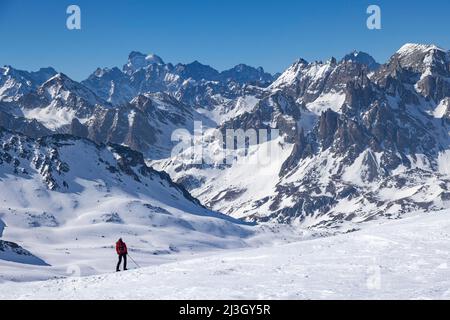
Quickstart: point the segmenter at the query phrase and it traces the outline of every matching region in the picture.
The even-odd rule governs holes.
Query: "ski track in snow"
[[[235,250],[122,273],[116,273],[77,278],[72,278],[29,283],[19,283],[5,282],[0,285],[0,299],[230,299],[450,299],[449,243],[450,239],[450,210],[437,213],[416,215],[401,220],[373,222],[360,231],[329,237],[267,247]]]

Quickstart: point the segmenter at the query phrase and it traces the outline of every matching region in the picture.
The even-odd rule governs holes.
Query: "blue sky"
[[[28,70],[35,70],[41,67],[52,66],[78,80],[84,79],[98,67],[123,66],[131,50],[158,54],[166,61],[187,63],[196,60],[222,70],[240,63],[263,67],[270,72],[282,71],[299,57],[309,60],[325,60],[332,56],[339,58],[354,49],[365,51],[373,55],[378,61],[383,62],[405,42],[434,43],[450,50],[450,18],[450,0],[387,0],[315,0],[311,1],[293,0],[114,0],[0,0],[0,64]],[[78,4],[82,11],[82,31],[69,31],[66,27],[66,7],[71,4]],[[368,4],[378,4],[382,10],[382,30],[367,30],[366,25]]]

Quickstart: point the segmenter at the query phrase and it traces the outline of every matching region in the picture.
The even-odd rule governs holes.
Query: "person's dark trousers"
[[[120,267],[122,260],[123,257],[124,263],[124,270],[128,269],[127,268],[127,255],[125,254],[121,254],[120,256],[119,254],[119,259],[116,269],[116,271],[120,271]]]

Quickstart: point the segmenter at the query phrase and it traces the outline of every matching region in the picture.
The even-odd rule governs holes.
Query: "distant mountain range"
[[[172,64],[155,55],[132,52],[123,68],[98,69],[84,81],[77,82],[51,68],[30,72],[16,70],[11,67],[0,68],[0,126],[36,139],[53,134],[65,134],[103,144],[123,145],[142,153],[148,165],[168,173],[173,181],[187,190],[205,206],[232,216],[254,221],[273,221],[311,226],[337,227],[383,217],[395,218],[412,211],[431,211],[450,207],[450,136],[450,52],[433,45],[405,44],[384,64],[378,64],[369,54],[355,51],[338,60],[308,62],[300,58],[282,74],[272,75],[259,68],[241,65],[222,72],[196,61],[190,64]],[[281,136],[249,147],[248,152],[235,152],[235,163],[197,164],[171,153],[175,143],[171,141],[171,132],[182,127],[192,134],[195,121],[201,121],[205,128],[230,129],[279,129]],[[242,166],[242,161],[269,149],[276,150],[276,157],[267,165]],[[214,144],[203,143],[206,148],[213,149]]]

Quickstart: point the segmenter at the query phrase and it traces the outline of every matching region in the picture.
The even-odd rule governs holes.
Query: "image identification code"
[[[259,315],[261,316],[266,315],[270,315],[270,305],[241,305],[235,304],[225,305],[221,308],[212,307],[204,306],[194,306],[187,304],[186,306],[182,306],[179,311],[179,315],[191,315],[204,316],[208,318],[212,317],[216,314],[218,314],[231,317],[241,315]]]

